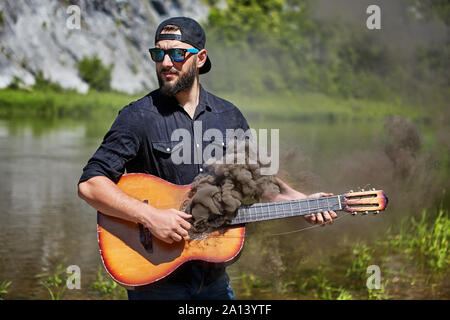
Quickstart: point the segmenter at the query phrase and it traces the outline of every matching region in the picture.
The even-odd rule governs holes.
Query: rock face
[[[73,88],[80,92],[86,92],[89,86],[80,79],[76,64],[84,57],[98,56],[105,65],[114,64],[112,75],[111,87],[124,92],[135,93],[154,88],[157,84],[153,63],[147,49],[154,46],[154,32],[161,21],[172,16],[189,16],[201,22],[207,18],[208,7],[202,4],[200,0],[162,0],[158,1],[144,0],[24,0],[0,0],[0,88],[6,87],[17,76],[25,85],[33,85],[37,72],[42,71],[45,77],[59,84],[65,88]]]

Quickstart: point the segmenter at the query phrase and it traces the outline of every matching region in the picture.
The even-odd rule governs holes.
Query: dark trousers
[[[131,300],[234,300],[234,293],[229,283],[229,278],[225,271],[224,271],[215,279],[212,282],[206,281],[208,270],[200,266],[196,266],[189,268],[188,272],[183,272],[184,279],[181,281],[179,276],[173,279],[168,280],[148,289],[142,290],[128,290],[128,299]]]

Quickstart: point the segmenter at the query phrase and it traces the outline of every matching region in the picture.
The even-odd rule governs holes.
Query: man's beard
[[[169,82],[165,82],[161,74],[162,70],[157,74],[159,84],[160,88],[162,94],[168,96],[174,96],[178,93],[186,89],[191,88],[195,80],[197,70],[195,60],[191,66],[184,75],[179,78],[174,84],[170,84]],[[176,71],[178,75],[180,71]]]

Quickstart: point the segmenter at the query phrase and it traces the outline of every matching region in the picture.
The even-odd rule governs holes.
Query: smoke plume
[[[249,141],[235,143],[231,152],[227,151],[225,157],[217,161],[206,163],[205,167],[208,173],[197,176],[193,183],[190,195],[191,199],[186,211],[193,215],[191,234],[209,232],[232,221],[236,214],[237,209],[243,205],[259,202],[264,202],[268,195],[273,195],[280,192],[279,186],[276,181],[274,175],[262,175],[260,169],[264,167],[256,155],[256,148]]]

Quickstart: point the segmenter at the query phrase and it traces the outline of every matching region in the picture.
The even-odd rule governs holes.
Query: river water
[[[48,291],[39,283],[45,273],[52,273],[60,263],[64,268],[74,264],[81,269],[81,290],[65,290],[64,299],[101,299],[100,295],[91,287],[101,266],[96,235],[96,212],[77,196],[77,183],[86,162],[96,149],[106,131],[114,120],[112,116],[101,120],[23,119],[0,119],[0,244],[0,281],[12,281],[6,299],[49,299]],[[251,125],[257,128],[279,128],[282,142],[281,165],[285,176],[290,176],[295,187],[303,187],[309,191],[344,192],[353,187],[362,187],[367,183],[374,183],[369,187],[385,187],[385,191],[395,191],[386,169],[389,165],[385,157],[372,157],[382,152],[386,138],[382,123],[344,124],[329,123],[325,125],[259,121],[255,119]],[[368,218],[357,222],[350,222],[348,226],[358,225],[354,233],[368,234],[377,225],[386,226],[381,219]],[[245,268],[246,259],[244,254],[243,262],[237,261],[231,270],[232,275]],[[337,241],[342,230],[335,227],[331,241]],[[289,227],[304,227],[300,221]],[[315,233],[320,237],[324,236],[324,230],[319,230]],[[277,225],[275,232],[288,230]]]
[[[2,179],[0,186],[0,240],[2,244],[0,248],[0,280],[12,281],[7,298],[16,299],[45,299],[49,297],[45,288],[38,283],[42,279],[36,276],[53,270],[57,264],[70,265],[78,265],[82,271],[82,284],[91,275],[95,273],[99,261],[96,237],[96,213],[77,197],[77,183],[83,165],[95,149],[98,138],[88,138],[86,132],[86,123],[55,126],[51,121],[29,120],[31,121],[0,121],[0,172]],[[69,293],[75,297],[81,294],[74,290]]]

